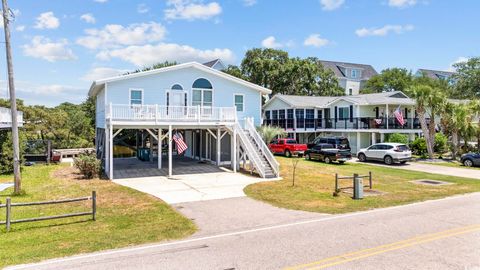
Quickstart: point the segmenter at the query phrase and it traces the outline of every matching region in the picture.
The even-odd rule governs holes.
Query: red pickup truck
[[[283,138],[281,139],[274,139],[269,145],[269,149],[275,154],[282,154],[286,156],[286,157],[297,156],[303,156],[305,151],[307,150],[307,145],[305,144],[298,144],[295,139],[287,138]]]

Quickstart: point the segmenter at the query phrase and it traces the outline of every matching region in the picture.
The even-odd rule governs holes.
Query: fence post
[[[339,191],[338,190],[338,173],[336,173],[335,176],[335,192]]]
[[[92,220],[96,221],[96,191],[92,191]]]
[[[6,199],[6,231],[8,232],[10,229],[11,211],[11,199],[12,198],[8,197]]]
[[[369,186],[371,190],[372,188],[372,174],[370,170],[369,172]]]

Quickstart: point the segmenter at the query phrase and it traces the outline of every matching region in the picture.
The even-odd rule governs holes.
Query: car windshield
[[[296,144],[297,143],[296,140],[287,140],[286,143],[289,144]]]

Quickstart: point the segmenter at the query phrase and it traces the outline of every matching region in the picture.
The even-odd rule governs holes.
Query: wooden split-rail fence
[[[0,221],[0,225],[6,225],[7,232],[10,230],[11,224],[18,223],[32,222],[65,218],[91,215],[92,220],[96,221],[96,191],[92,191],[91,196],[85,197],[56,200],[37,202],[32,202],[12,203],[10,197],[6,198],[6,204],[0,204],[0,208],[6,208],[6,217],[5,221]],[[91,211],[85,212],[79,212],[50,216],[35,217],[31,218],[19,219],[16,220],[12,219],[12,212],[13,208],[18,207],[32,206],[39,205],[49,205],[67,203],[77,202],[82,201],[87,201],[92,200],[91,207]]]

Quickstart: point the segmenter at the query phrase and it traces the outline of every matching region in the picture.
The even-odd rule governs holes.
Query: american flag
[[[394,115],[396,118],[399,124],[402,126],[405,124],[405,121],[402,113],[400,109],[400,104],[394,112]]]
[[[188,147],[185,142],[181,133],[176,132],[173,136],[173,140],[174,140],[176,144],[177,152],[179,154],[183,153]]]

